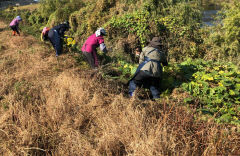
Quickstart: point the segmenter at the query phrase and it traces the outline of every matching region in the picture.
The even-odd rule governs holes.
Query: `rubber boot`
[[[13,31],[12,34],[14,37],[16,35],[16,31]]]

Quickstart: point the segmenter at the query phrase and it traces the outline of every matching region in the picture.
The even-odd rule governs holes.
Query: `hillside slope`
[[[141,101],[124,97],[124,93],[125,89],[123,85],[112,82],[103,80],[99,75],[87,70],[80,69],[76,62],[70,54],[63,54],[57,59],[54,54],[54,50],[49,46],[40,42],[31,36],[26,35],[18,36],[11,36],[11,32],[3,22],[0,22],[0,155],[47,155],[170,155],[174,154],[181,155],[213,155],[236,154],[240,151],[239,142],[240,135],[233,126],[229,128],[223,125],[216,125],[211,121],[207,122],[203,122],[194,118],[195,112],[177,105],[183,101],[182,97],[177,93],[166,99],[156,102],[148,100]]]
[[[91,79],[80,78],[83,73],[79,73],[75,67],[73,58],[67,55],[63,55],[57,59],[54,55],[54,50],[43,44],[37,42],[37,40],[30,36],[11,36],[11,31],[5,30],[6,25],[1,22],[0,42],[1,48],[0,63],[0,69],[1,73],[0,78],[0,84],[1,106],[1,114],[0,125],[4,133],[8,128],[13,129],[14,133],[6,135],[17,142],[18,142],[16,137],[20,137],[20,143],[23,136],[26,140],[23,142],[34,143],[36,138],[28,138],[33,128],[36,133],[41,133],[41,125],[43,124],[55,126],[54,122],[60,122],[59,126],[70,118],[76,120],[80,125],[76,125],[81,127],[81,122],[87,122],[87,120],[82,113],[78,112],[86,104],[90,102],[89,109],[94,106],[102,105],[103,101],[107,101],[105,97],[97,96],[93,95],[98,92]],[[12,151],[11,148],[16,147],[16,145],[12,146],[5,141],[6,146],[3,151]],[[16,127],[8,127],[7,124],[17,124]],[[19,136],[19,133],[25,133],[23,134]],[[21,152],[20,147],[19,151],[14,152]],[[87,116],[91,114],[86,113]],[[105,89],[101,89],[102,92]],[[90,93],[89,90],[93,90]],[[40,145],[34,145],[38,147]],[[56,128],[59,129],[58,125]],[[83,118],[83,121],[80,118]]]

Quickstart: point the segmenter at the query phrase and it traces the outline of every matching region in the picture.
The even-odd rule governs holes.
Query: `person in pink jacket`
[[[13,31],[12,35],[13,34],[15,37],[16,33],[20,36],[19,27],[19,22],[23,20],[22,19],[20,16],[18,16],[12,20],[9,26],[10,26],[10,27]]]
[[[99,63],[97,57],[97,48],[100,47],[100,50],[104,52],[105,54],[107,51],[107,50],[106,46],[104,42],[104,37],[102,36],[106,36],[106,32],[104,28],[99,28],[95,33],[88,37],[88,38],[83,45],[81,50],[82,50],[83,53],[91,67],[91,68],[95,68],[99,66]]]

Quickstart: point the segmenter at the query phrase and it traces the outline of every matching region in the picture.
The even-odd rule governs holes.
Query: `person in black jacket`
[[[56,56],[59,56],[62,52],[62,48],[63,40],[62,40],[64,36],[65,31],[68,31],[70,28],[68,20],[67,22],[65,22],[54,27],[49,30],[48,34],[48,38],[52,44],[56,52]]]

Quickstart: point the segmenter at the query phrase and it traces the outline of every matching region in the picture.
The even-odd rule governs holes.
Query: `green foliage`
[[[89,35],[95,32],[98,27],[102,27],[111,17],[110,13],[109,15],[110,9],[110,8],[114,7],[116,2],[115,0],[99,0],[97,1],[90,1],[86,2],[80,10],[73,12],[70,16],[70,24],[71,22],[73,28],[72,29],[76,32],[75,35],[77,39],[77,40],[81,40],[83,43],[88,36]]]
[[[41,13],[44,17],[48,18],[48,26],[53,26],[64,21],[69,20],[70,15],[77,10],[79,10],[82,6],[83,8],[84,3],[81,1],[76,0],[73,0],[69,1],[55,1],[55,3],[52,1],[46,1],[44,2],[51,5],[47,5],[43,4],[41,5],[42,7]],[[49,14],[47,16],[45,9],[48,10]],[[55,7],[57,8],[53,9],[51,9]]]
[[[226,16],[223,20],[224,25],[223,26],[224,31],[225,29],[226,41],[229,43],[231,43],[235,41],[236,40],[240,40],[240,20],[239,22],[240,16],[240,4],[239,0],[238,2],[236,1],[230,8],[226,10],[225,15]]]
[[[99,0],[95,1],[91,0],[87,1],[77,0],[54,0],[56,1],[48,0],[42,0],[40,9],[33,12],[28,12],[26,17],[24,17],[25,23],[28,27],[31,34],[36,34],[45,26],[51,27],[68,19],[72,28],[69,33],[75,38],[79,45],[82,45],[83,43],[89,35],[95,32],[98,27],[105,27],[108,32],[109,43],[113,45],[117,44],[122,45],[117,48],[117,53],[122,52],[130,54],[135,47],[146,46],[148,41],[154,36],[161,36],[169,52],[169,56],[176,60],[182,60],[182,55],[192,57],[200,57],[202,54],[200,46],[201,40],[198,30],[200,21],[200,16],[201,14],[197,3],[190,3],[183,0],[166,0],[162,1],[150,0],[145,1],[127,0],[115,1],[117,0]],[[127,47],[126,48],[126,44],[131,46]]]
[[[168,43],[169,55],[176,60],[182,60],[183,58],[182,56],[186,57],[197,58],[202,57],[203,53],[200,46],[202,42],[202,40],[199,31],[201,20],[201,14],[200,10],[197,5],[193,5],[186,3],[180,3],[170,8],[169,9],[168,14],[161,18],[157,19],[157,25],[159,25],[158,31],[161,32],[162,27],[166,28],[167,32],[166,40]]]
[[[189,92],[190,96],[183,101],[188,104],[194,102],[194,99],[197,99],[202,104],[199,107],[199,111],[206,114],[215,116],[216,121],[220,123],[226,123],[239,124],[240,112],[240,72],[237,66],[231,63],[207,61],[200,59],[195,60],[189,59],[181,63],[173,63],[166,67],[164,67],[164,71],[162,79],[161,85],[162,94],[168,92],[168,96],[174,88],[181,88],[185,91]],[[111,65],[107,70],[103,69],[103,76],[109,79],[115,79],[121,81],[125,83],[131,78],[137,69],[137,65],[128,63],[122,60],[115,63],[111,63]]]
[[[131,33],[135,34],[139,39],[142,47],[146,46],[147,38],[145,37],[149,36],[150,32],[149,28],[149,23],[151,16],[149,12],[143,11],[136,11],[136,12],[129,14],[127,14],[119,18],[118,18],[115,16],[110,20],[108,25],[109,29],[108,29],[111,36],[112,34],[112,36],[120,34],[125,36]]]
[[[192,65],[196,66],[197,71],[194,73],[192,78],[190,82],[184,83],[181,86],[193,96],[201,100],[203,104],[203,109],[207,109],[210,113],[215,115],[216,121],[221,122],[230,122],[234,124],[239,124],[240,113],[238,109],[240,102],[240,71],[236,66],[231,63],[225,63],[209,61],[198,60],[194,60],[190,60],[186,61],[180,64],[185,64]]]
[[[122,0],[118,1],[114,0],[90,0],[86,1],[80,0],[42,0],[40,9],[31,12],[26,10],[20,11],[14,8],[8,10],[0,14],[10,21],[17,15],[21,15],[23,18],[24,31],[28,32],[36,36],[43,26],[51,27],[69,19],[72,28],[69,32],[76,40],[78,45],[81,46],[88,36],[93,33],[99,27],[106,27],[108,34],[107,41],[112,45],[119,45],[116,48],[116,53],[123,52],[131,55],[133,49],[140,46],[144,47],[153,36],[161,36],[165,45],[165,49],[172,60],[181,61],[186,57],[197,58],[201,58],[205,57],[217,60],[219,59],[234,60],[238,63],[240,47],[239,39],[239,5],[240,2],[236,0],[234,3],[223,8],[222,17],[222,24],[208,30],[205,28],[200,29],[201,19],[201,10],[198,1],[182,0],[166,0],[162,1],[152,0],[141,1],[131,0]]]
[[[240,41],[240,21],[239,23],[240,15],[240,2],[236,0],[232,3],[227,3],[225,7],[221,10],[223,11],[219,14],[221,22],[216,26],[209,29],[205,35],[203,36],[205,45],[207,52],[207,57],[213,59],[217,60],[218,59],[223,59],[233,61],[239,63]]]
[[[119,60],[114,63],[111,63],[111,65],[107,67],[107,71],[105,66],[105,68],[103,68],[103,77],[107,78],[108,79],[116,79],[124,83],[127,83],[129,79],[133,76],[137,69],[137,64],[132,64],[127,62],[123,60]]]
[[[165,45],[165,49],[168,49],[169,55],[172,59],[179,60],[183,59],[182,55],[190,57],[201,57],[203,54],[200,49],[200,45],[202,41],[199,31],[201,19],[201,13],[199,8],[197,4],[183,3],[178,3],[176,2],[173,4],[167,1],[162,2],[158,1],[148,1],[144,3],[142,8],[136,11],[122,15],[116,15],[112,17],[107,24],[107,29],[109,30],[110,38],[127,38],[131,35],[136,36],[135,47],[139,44],[143,47],[147,45],[148,41],[154,36],[161,36]],[[164,9],[158,11],[159,7]]]
[[[118,67],[118,69],[122,72],[121,76],[122,75],[126,77],[126,75],[130,76],[127,78],[131,78],[129,77],[133,76],[137,69],[137,65],[135,64],[130,64],[122,60],[121,61],[118,61],[117,65],[116,63],[116,67]]]

